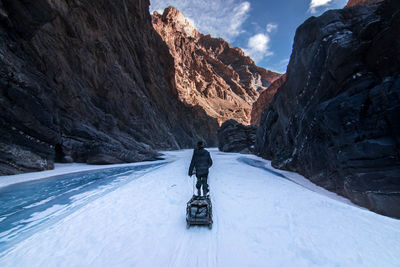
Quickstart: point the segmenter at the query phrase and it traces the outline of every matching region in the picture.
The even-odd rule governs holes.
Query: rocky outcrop
[[[286,73],[272,83],[267,89],[262,92],[257,100],[253,103],[252,107],[251,118],[251,122],[249,122],[253,125],[259,125],[262,111],[267,108],[270,102],[271,102],[277,91],[282,85],[286,80]]]
[[[218,130],[218,147],[220,151],[227,152],[234,152],[247,153],[254,152],[254,148],[256,137],[257,126],[253,125],[245,125],[241,124],[234,120],[229,120],[224,122]]]
[[[199,33],[180,12],[173,7],[167,7],[162,15],[155,12],[152,17],[153,26],[168,46],[170,53],[174,57],[175,77],[179,98],[185,103],[191,106],[197,105],[203,108],[208,115],[217,119],[220,124],[229,119],[234,119],[239,122],[246,124],[250,123],[251,104],[258,98],[260,92],[266,89],[275,79],[279,78],[280,74],[256,66],[253,60],[246,56],[241,49],[230,46],[227,42],[220,38],[215,38]]]
[[[306,21],[297,29],[292,53],[287,72],[287,80],[280,88],[268,108],[262,115],[260,126],[257,133],[256,149],[258,154],[272,160],[273,166],[299,172],[321,186],[345,196],[358,204],[385,215],[400,217],[400,41],[400,1],[385,1],[380,4],[361,6],[339,10],[328,11],[319,17],[312,17]]]
[[[348,0],[348,2],[345,7],[346,8],[359,5],[365,5],[381,2],[385,0]]]
[[[27,1],[19,0],[0,0],[0,175],[52,168],[54,161],[65,162],[84,162],[98,164],[151,160],[158,157],[157,149],[175,149],[192,146],[195,141],[202,139],[210,145],[216,145],[217,120],[209,117],[198,105],[184,106],[178,99],[175,84],[174,62],[162,40],[152,27],[148,0],[87,1],[69,0],[50,1],[46,0]]]

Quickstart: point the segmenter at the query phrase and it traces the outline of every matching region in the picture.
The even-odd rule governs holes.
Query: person
[[[193,171],[195,168],[195,172],[197,179],[196,187],[198,192],[198,196],[200,196],[201,191],[200,189],[202,186],[203,196],[208,196],[209,191],[209,187],[207,181],[209,172],[209,168],[211,167],[213,163],[209,152],[204,148],[204,144],[201,140],[197,144],[197,149],[194,150],[190,165],[188,175],[191,176],[193,175]]]

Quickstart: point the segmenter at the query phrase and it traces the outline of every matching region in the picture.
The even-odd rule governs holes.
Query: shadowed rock
[[[255,125],[259,125],[260,123],[260,119],[262,111],[267,108],[270,103],[278,90],[286,80],[286,73],[272,83],[268,88],[261,93],[258,99],[254,102],[252,106],[251,119],[251,124]]]
[[[287,80],[279,89],[274,99],[262,114],[260,126],[257,133],[256,150],[259,155],[272,160],[273,166],[296,171],[304,175],[317,184],[347,197],[358,204],[385,215],[400,217],[400,41],[400,1],[385,1],[381,3],[329,11],[318,17],[311,17],[297,29],[292,53],[287,72]]]
[[[247,126],[239,123],[233,120],[229,120],[224,122],[218,130],[218,147],[220,151],[227,152],[234,152],[247,153],[254,152],[254,148],[256,136],[257,127],[253,125],[249,125]]]
[[[157,149],[175,149],[192,147],[199,138],[211,145],[216,145],[217,121],[195,106],[186,106],[179,101],[174,79],[174,62],[165,44],[152,27],[148,0],[118,0],[84,1],[72,0],[46,1],[1,0],[0,10],[0,175],[52,168],[54,160],[61,162],[83,162],[99,164],[153,160],[158,157]]]

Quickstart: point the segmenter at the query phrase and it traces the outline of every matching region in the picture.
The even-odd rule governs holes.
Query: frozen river
[[[89,202],[110,192],[119,187],[136,179],[149,171],[153,170],[167,163],[156,163],[144,165],[112,168],[79,172],[55,176],[44,179],[20,183],[0,188],[0,254],[19,241],[24,239],[42,228],[46,227],[71,213]]]
[[[210,149],[213,165],[210,170],[209,180],[211,199],[213,207],[213,228],[194,226],[186,229],[186,203],[193,195],[193,178],[188,177],[188,169],[193,150],[186,150],[166,152],[164,162],[140,163],[136,166],[67,174],[56,177],[3,187],[0,192],[0,244],[1,248],[0,263],[1,267],[86,266],[202,266],[350,266],[400,266],[400,221],[374,213],[351,203],[346,199],[317,186],[298,174],[272,168],[270,162],[255,156],[220,152],[216,149]]]

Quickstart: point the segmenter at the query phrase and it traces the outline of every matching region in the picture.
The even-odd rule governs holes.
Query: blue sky
[[[174,6],[184,14],[201,33],[206,34],[210,34],[214,37],[221,37],[228,41],[231,45],[239,47],[248,55],[254,59],[259,66],[282,73],[286,71],[286,66],[290,57],[295,31],[298,26],[311,16],[319,16],[328,9],[343,8],[348,0],[265,0],[261,1],[247,0],[150,0],[151,4],[150,8],[150,12],[156,10],[162,13],[163,9],[170,5]]]

